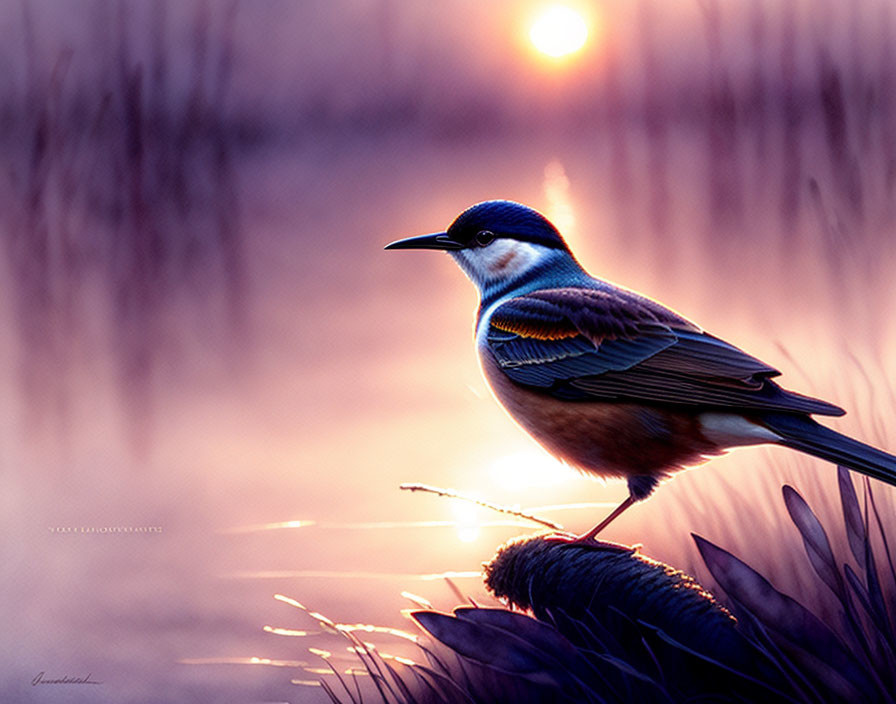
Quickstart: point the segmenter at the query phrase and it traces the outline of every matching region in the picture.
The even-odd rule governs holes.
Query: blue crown
[[[492,232],[496,236],[531,242],[554,248],[567,249],[565,242],[556,228],[549,220],[535,210],[519,203],[506,200],[492,200],[479,203],[468,208],[456,218],[447,231],[451,239],[465,246],[470,244],[478,233],[483,230]]]

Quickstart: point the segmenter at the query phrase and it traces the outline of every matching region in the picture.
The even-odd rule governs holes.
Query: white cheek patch
[[[511,279],[525,271],[538,261],[543,254],[544,248],[535,244],[508,239],[498,239],[486,247],[463,251],[462,264],[474,280],[480,282]]]

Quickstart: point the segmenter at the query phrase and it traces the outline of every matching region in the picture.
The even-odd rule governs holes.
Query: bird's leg
[[[586,533],[576,536],[568,534],[555,534],[547,536],[545,539],[553,542],[562,542],[567,545],[583,547],[599,548],[608,546],[621,547],[614,543],[609,543],[597,540],[596,536],[602,531],[614,520],[637,501],[632,495],[630,495],[618,506],[602,521]]]
[[[635,475],[628,478],[629,496],[623,501],[602,521],[586,533],[578,536],[574,536],[567,534],[558,534],[545,537],[549,540],[582,547],[604,548],[610,546],[621,547],[617,544],[595,539],[607,526],[632,505],[646,498],[651,494],[658,483],[658,479],[648,475]]]

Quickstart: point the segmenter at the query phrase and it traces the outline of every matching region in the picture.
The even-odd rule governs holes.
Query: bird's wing
[[[653,301],[622,290],[609,291],[578,288],[559,288],[533,292],[504,302],[489,316],[486,342],[499,367],[513,382],[562,399],[637,401],[693,406],[708,406],[746,410],[761,409],[839,415],[844,412],[834,405],[783,390],[769,378],[780,374],[777,370],[725,342],[703,332],[700,328]]]

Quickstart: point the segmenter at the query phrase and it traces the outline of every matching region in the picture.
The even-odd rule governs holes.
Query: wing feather
[[[844,412],[834,405],[780,389],[770,378],[779,375],[778,370],[711,335],[657,303],[627,291],[565,288],[538,291],[506,301],[490,315],[486,343],[503,372],[514,382],[560,398],[575,400],[639,401],[679,405],[778,410],[839,415]]]

